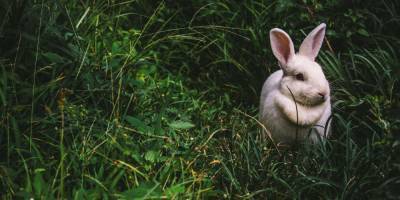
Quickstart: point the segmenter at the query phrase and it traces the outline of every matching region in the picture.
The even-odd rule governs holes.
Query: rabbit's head
[[[271,46],[273,53],[278,60],[281,68],[283,72],[283,76],[280,83],[280,91],[287,97],[292,98],[293,95],[297,103],[310,107],[321,104],[330,99],[330,91],[329,84],[319,64],[314,61],[317,56],[324,38],[326,25],[323,23],[314,29],[304,40],[301,45],[298,53],[295,53],[294,47],[291,39],[287,33],[280,29],[275,28],[270,31],[270,36]]]

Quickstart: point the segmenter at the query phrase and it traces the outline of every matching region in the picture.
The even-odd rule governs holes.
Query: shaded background
[[[134,1],[29,1],[18,0],[0,2],[0,102],[1,106],[0,135],[0,174],[2,198],[31,197],[48,199],[64,197],[75,198],[128,198],[133,196],[147,198],[267,198],[398,198],[399,174],[398,142],[400,102],[399,78],[400,74],[399,48],[400,22],[400,3],[396,1],[343,1],[289,0],[226,1],[222,0]],[[275,149],[271,141],[262,141],[256,119],[259,94],[263,82],[269,74],[278,69],[270,48],[268,35],[271,28],[280,27],[292,36],[296,49],[307,33],[324,21],[327,25],[326,39],[318,59],[331,83],[334,109],[335,133],[331,141],[324,145],[283,153]]]

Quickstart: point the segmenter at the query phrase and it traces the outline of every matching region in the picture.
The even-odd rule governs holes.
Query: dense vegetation
[[[246,0],[242,1],[210,0],[119,1],[115,0],[101,1],[6,0],[0,2],[0,193],[1,199],[29,198],[42,199],[130,199],[134,197],[141,199],[200,199],[204,198],[267,199],[396,199],[400,198],[400,49],[400,1],[346,0]],[[287,31],[298,46],[306,33],[322,22],[327,23],[327,36],[318,59],[332,85],[334,134],[328,142],[313,146],[303,145],[295,149],[276,149],[271,141],[263,138],[257,118],[259,92],[266,77],[278,68],[270,49],[268,35],[270,28],[279,27]]]

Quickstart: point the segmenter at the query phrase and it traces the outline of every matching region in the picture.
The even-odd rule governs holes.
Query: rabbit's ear
[[[270,31],[270,41],[272,50],[274,55],[282,65],[281,65],[283,68],[294,55],[294,48],[293,43],[291,39],[287,33],[282,30],[278,28],[275,28]]]
[[[311,59],[311,60],[315,60],[322,45],[322,44],[325,34],[326,25],[327,24],[323,23],[318,26],[312,31],[309,34],[304,40],[301,45],[299,50],[299,54],[307,57]]]

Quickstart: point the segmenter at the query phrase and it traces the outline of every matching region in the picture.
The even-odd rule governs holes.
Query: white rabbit
[[[314,143],[327,137],[330,133],[330,117],[331,113],[330,92],[329,84],[320,66],[315,60],[321,47],[324,38],[326,25],[322,23],[311,32],[304,40],[301,45],[298,53],[295,52],[291,37],[281,29],[275,28],[270,31],[270,38],[271,46],[274,56],[278,59],[281,69],[271,74],[265,82],[262,89],[260,101],[260,119],[276,143],[290,144],[296,141],[310,141]],[[325,123],[329,120],[329,124]]]

